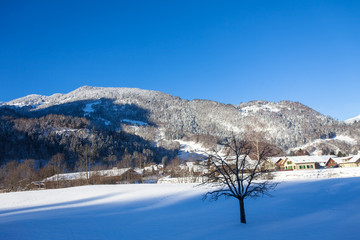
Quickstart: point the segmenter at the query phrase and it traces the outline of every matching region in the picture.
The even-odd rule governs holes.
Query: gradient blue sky
[[[59,92],[66,93],[84,85],[110,87],[133,87],[161,91],[187,99],[207,99],[236,104],[253,100],[267,100],[272,101],[289,100],[301,102],[324,114],[343,120],[360,114],[360,1],[306,1],[262,1],[256,0],[238,1],[138,1],[134,0],[126,1],[32,1],[0,0],[0,101],[7,101],[33,93],[47,95]]]

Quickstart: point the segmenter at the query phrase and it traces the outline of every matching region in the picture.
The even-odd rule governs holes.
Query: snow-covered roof
[[[334,155],[326,155],[324,156],[295,156],[279,157],[278,160],[282,159],[286,159],[287,161],[291,161],[295,164],[308,163],[325,163],[331,158],[337,157]]]
[[[358,161],[359,161],[360,157],[360,155],[353,155],[355,156],[340,157],[336,157],[332,158],[335,162],[339,164],[342,163],[354,163]]]
[[[356,162],[360,159],[360,155],[356,155],[352,156],[352,157],[350,161],[355,162]]]
[[[271,158],[267,158],[270,162],[275,163],[279,161],[281,159],[285,159],[288,157],[269,157]]]

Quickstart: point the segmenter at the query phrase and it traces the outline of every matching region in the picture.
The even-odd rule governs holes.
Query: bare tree
[[[90,176],[89,172],[92,164],[93,164],[92,151],[91,147],[87,144],[86,143],[85,148],[82,154],[79,154],[79,160],[77,163],[78,170],[85,172],[86,176],[86,181],[88,185]]]
[[[60,181],[63,180],[59,178],[59,174],[65,172],[66,165],[65,160],[65,155],[62,153],[58,153],[54,155],[53,155],[50,160],[48,164],[50,168],[52,171],[52,175],[56,175],[56,183],[57,187],[60,187]]]
[[[277,183],[261,178],[261,176],[268,171],[263,167],[267,157],[274,155],[276,151],[272,145],[262,142],[257,138],[255,137],[254,141],[239,139],[234,136],[219,143],[223,147],[219,150],[214,150],[210,153],[206,153],[208,157],[208,162],[210,166],[209,172],[205,176],[206,181],[202,184],[210,185],[211,190],[204,195],[204,199],[209,198],[212,200],[217,200],[220,196],[231,197],[238,199],[240,210],[240,219],[241,223],[246,223],[244,199],[249,198],[256,198],[265,195],[270,195],[269,191],[273,190],[277,185]]]
[[[4,168],[2,173],[4,180],[3,179],[4,189],[7,191],[12,191],[23,190],[28,189],[32,181],[37,180],[36,165],[35,161],[31,159],[27,159],[22,163],[20,163],[16,161],[12,161],[6,164]]]

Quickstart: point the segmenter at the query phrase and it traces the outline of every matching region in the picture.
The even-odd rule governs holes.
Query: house
[[[267,158],[267,162],[271,162],[271,163],[274,167],[275,170],[282,170],[281,167],[282,164],[279,163],[281,163],[287,158],[285,157],[269,157],[271,158]]]
[[[278,169],[281,170],[305,170],[318,169],[325,166],[329,159],[336,156],[330,155],[328,156],[291,156],[279,157],[275,164],[276,164]],[[273,160],[274,162],[274,157]]]
[[[360,166],[360,155],[354,155],[356,156],[340,157],[336,157],[329,159],[329,161],[327,164],[328,167],[341,167],[345,168],[346,167],[356,167]]]
[[[273,171],[279,170],[278,166],[276,164],[277,161],[281,159],[278,157],[274,157],[272,158],[267,158],[262,165],[262,170]]]
[[[140,183],[142,182],[142,178],[141,174],[140,174],[131,168],[127,170],[120,175],[118,176],[117,183],[123,183],[121,184],[128,183]]]
[[[330,158],[325,165],[327,168],[331,168],[339,166],[338,165],[338,163],[332,158]]]

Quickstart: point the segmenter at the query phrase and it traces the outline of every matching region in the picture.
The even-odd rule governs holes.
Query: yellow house
[[[344,167],[342,168],[351,167],[359,167],[360,165],[360,155],[354,155],[356,156],[352,156],[340,158],[332,158],[337,164],[338,167]]]
[[[296,165],[296,170],[307,170],[316,169],[320,168],[320,164],[317,162],[308,162],[304,163],[298,163],[294,164]]]
[[[306,170],[317,169],[324,166],[331,157],[336,157],[334,156],[289,156],[285,157],[280,157],[276,163],[276,166],[277,164],[279,170]]]

